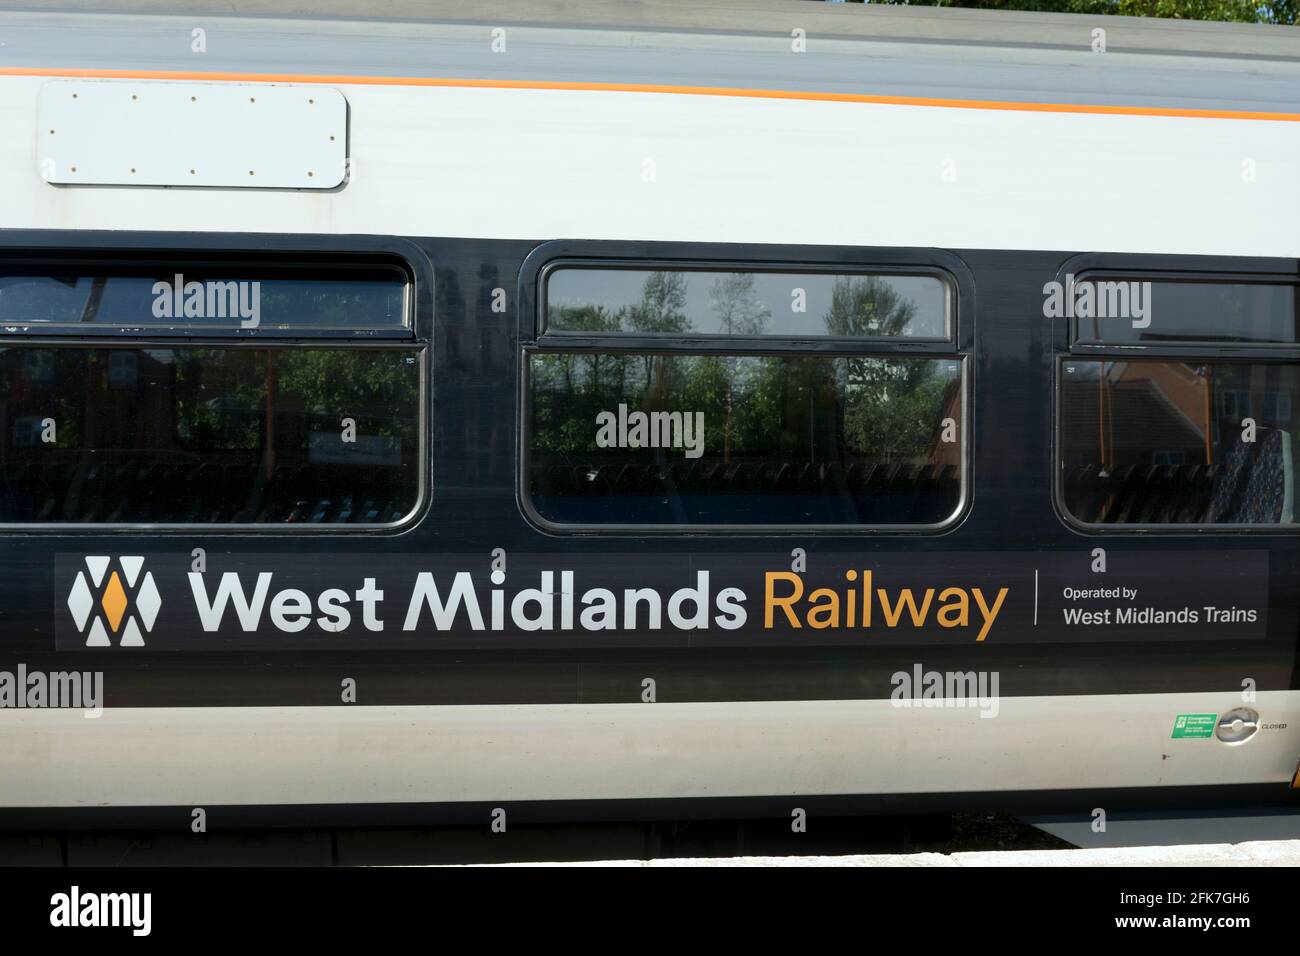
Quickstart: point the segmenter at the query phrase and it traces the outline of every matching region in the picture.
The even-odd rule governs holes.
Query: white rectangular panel
[[[346,160],[347,102],[338,90],[313,86],[226,83],[96,80],[59,80],[46,83],[39,94],[36,158],[41,179],[54,184],[232,187],[255,188],[330,189],[344,182]]]
[[[1237,747],[1212,739],[1169,739],[1177,714],[1220,712],[1241,704],[1239,691],[1201,693],[1000,698],[996,720],[977,707],[898,708],[891,699],[597,704],[389,705],[105,708],[99,715],[72,708],[0,708],[0,807],[180,806],[697,798],[789,795],[890,794],[1271,784],[1282,794],[1293,773],[1300,740],[1300,691],[1258,691],[1255,707],[1270,726]]]

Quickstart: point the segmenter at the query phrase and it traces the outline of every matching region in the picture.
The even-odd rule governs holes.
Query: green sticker
[[[1182,714],[1177,716],[1171,737],[1175,739],[1184,738],[1208,738],[1213,736],[1217,718],[1217,714]]]

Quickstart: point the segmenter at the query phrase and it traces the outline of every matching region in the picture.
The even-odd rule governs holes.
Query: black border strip
[[[54,829],[66,830],[160,828],[190,833],[195,806],[204,808],[210,833],[239,828],[361,826],[414,826],[432,824],[490,825],[494,809],[505,808],[511,824],[619,822],[701,819],[789,818],[792,807],[801,807],[811,816],[900,815],[989,810],[1091,820],[1094,807],[1105,807],[1107,814],[1161,810],[1193,813],[1211,808],[1215,815],[1237,807],[1246,812],[1298,806],[1300,799],[1284,782],[1247,784],[1075,790],[962,791],[918,793],[586,800],[282,805],[109,806],[62,808],[0,808],[0,829],[19,830]]]

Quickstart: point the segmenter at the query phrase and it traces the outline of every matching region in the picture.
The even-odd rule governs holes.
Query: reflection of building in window
[[[1062,433],[1079,445],[1067,447],[1067,454],[1092,458],[1105,468],[1121,467],[1138,461],[1156,464],[1151,455],[1157,449],[1167,456],[1180,455],[1186,460],[1206,460],[1209,450],[1207,439],[1207,385],[1203,377],[1190,367],[1182,364],[1115,362],[1106,364],[1099,378],[1082,380],[1078,374],[1067,379],[1065,394],[1071,399],[1063,402]],[[1096,392],[1091,398],[1081,398],[1081,390]]]
[[[1266,390],[1260,395],[1258,405],[1253,399],[1250,391],[1242,389],[1223,389],[1219,395],[1219,404],[1222,416],[1228,421],[1239,422],[1248,417],[1258,417],[1264,423],[1280,426],[1284,426],[1290,423],[1292,415],[1292,397],[1290,392],[1273,389]]]
[[[1292,522],[1296,478],[1292,458],[1293,436],[1276,425],[1290,421],[1293,394],[1300,385],[1300,368],[1286,365],[1226,363],[1194,365],[1178,362],[1145,360],[1093,361],[1071,360],[1063,369],[1060,427],[1064,502],[1072,515],[1089,523],[1128,524],[1273,524]],[[1241,420],[1253,417],[1251,409],[1259,413],[1253,440]]]
[[[1252,416],[1251,397],[1248,391],[1232,389],[1225,389],[1220,392],[1219,401],[1221,415],[1230,420],[1238,421]]]
[[[1292,398],[1289,392],[1272,390],[1265,393],[1263,397],[1263,416],[1265,421],[1276,426],[1284,426],[1290,423],[1292,415]]]

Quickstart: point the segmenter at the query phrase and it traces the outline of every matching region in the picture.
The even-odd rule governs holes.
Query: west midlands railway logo
[[[146,571],[141,578],[144,558],[140,556],[122,556],[116,559],[109,556],[85,556],[86,571],[79,571],[72,586],[67,603],[79,632],[87,635],[86,646],[91,647],[141,647],[145,645],[143,634],[151,630],[161,605],[161,599],[151,573]],[[115,643],[110,634],[119,638]]]

